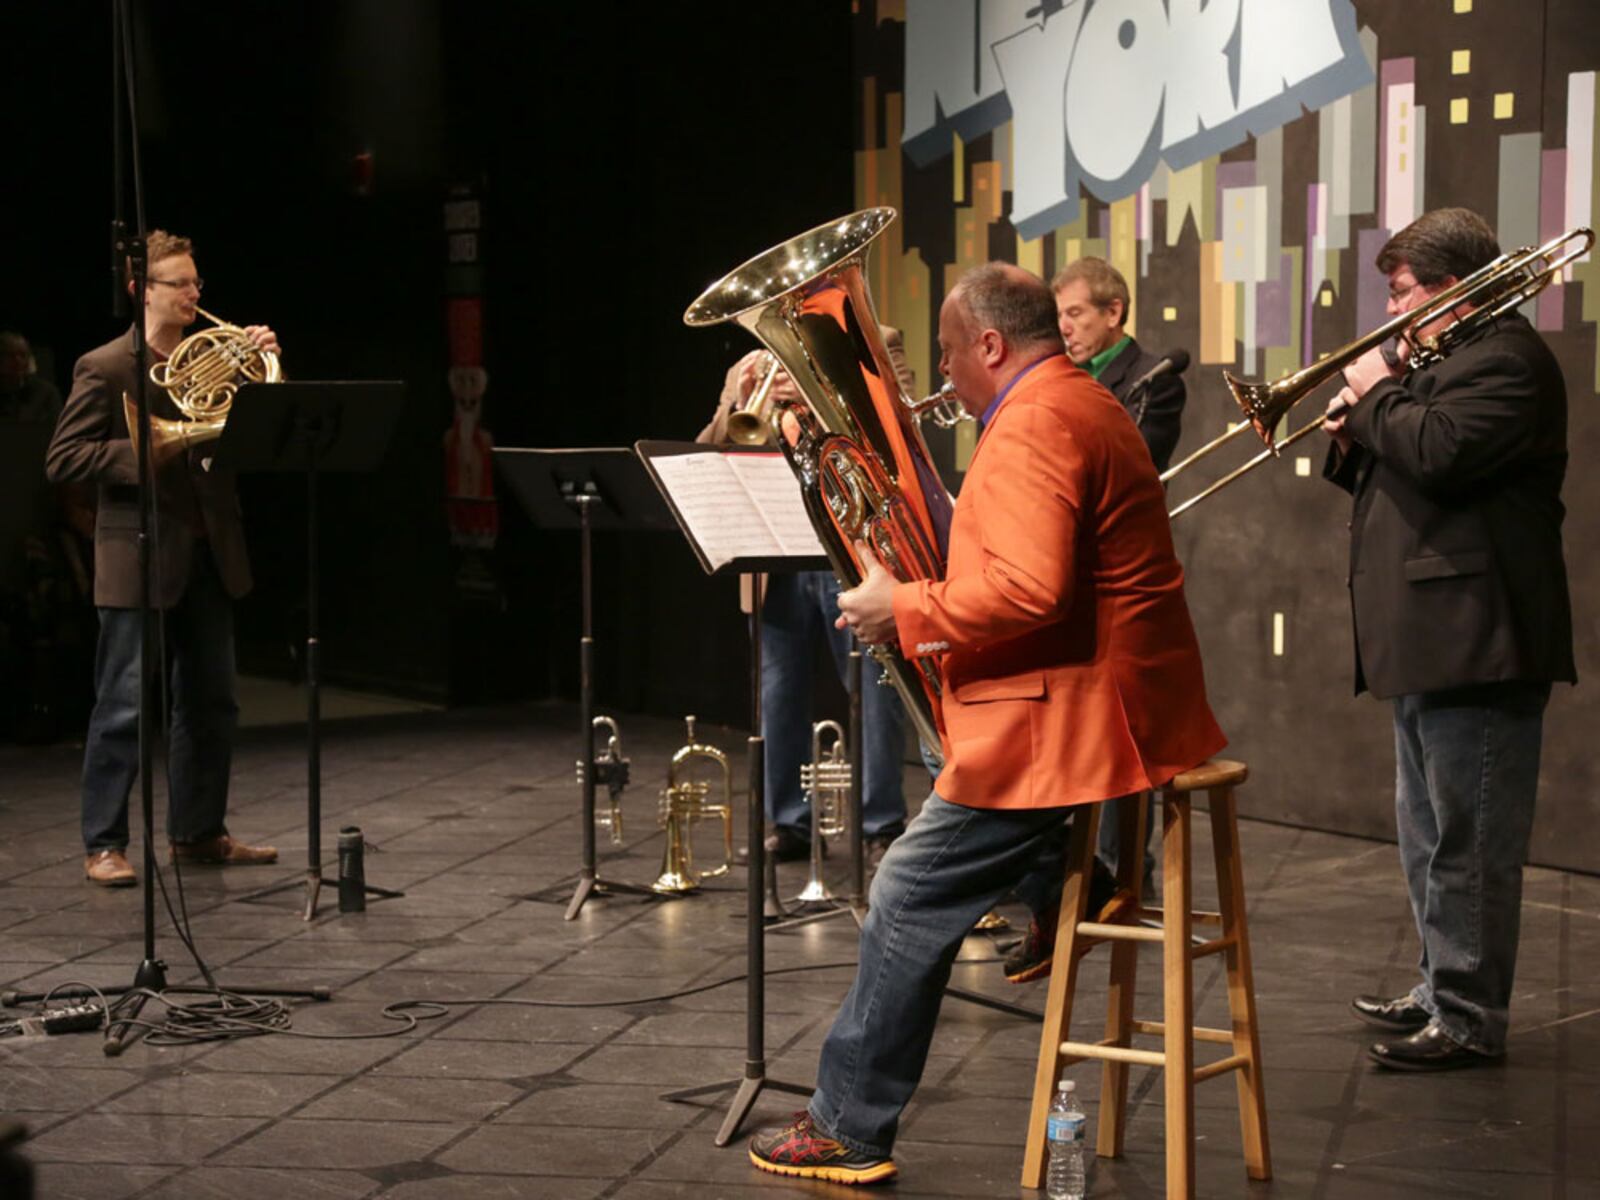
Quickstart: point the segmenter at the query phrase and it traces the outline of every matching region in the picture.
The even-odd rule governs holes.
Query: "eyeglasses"
[[[146,281],[152,285],[158,285],[170,287],[180,290],[185,290],[191,287],[197,292],[204,291],[204,279],[197,278],[171,280],[151,278]]]
[[[1388,292],[1389,300],[1396,304],[1402,303],[1412,292],[1424,285],[1414,280],[1412,283],[1403,287],[1390,286]]]

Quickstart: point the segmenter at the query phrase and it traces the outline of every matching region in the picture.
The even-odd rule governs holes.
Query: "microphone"
[[[1187,369],[1190,362],[1190,355],[1186,350],[1179,348],[1170,352],[1161,359],[1148,371],[1133,383],[1128,393],[1130,398],[1135,395],[1139,395],[1139,404],[1135,414],[1136,425],[1142,425],[1150,385],[1157,379],[1166,374],[1180,374]]]

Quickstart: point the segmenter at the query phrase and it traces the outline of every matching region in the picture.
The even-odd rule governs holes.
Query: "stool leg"
[[[1112,1046],[1127,1047],[1131,1045],[1134,998],[1136,990],[1138,943],[1129,941],[1112,942],[1105,1037]],[[1115,1158],[1121,1155],[1125,1130],[1129,1063],[1106,1060],[1103,1065],[1096,1155]],[[1136,901],[1142,903],[1143,855],[1146,810],[1145,795],[1141,793],[1131,801],[1124,799],[1118,806],[1118,886],[1133,893]]]
[[[1241,857],[1239,851],[1234,790],[1230,787],[1210,790],[1211,821],[1223,936],[1233,940],[1225,955],[1234,1054],[1248,1057],[1248,1066],[1236,1072],[1244,1153],[1249,1177],[1258,1180],[1271,1179],[1270,1151],[1259,1036],[1246,919]]]
[[[1066,857],[1066,876],[1057,927],[1053,963],[1043,1021],[1021,1181],[1022,1187],[1036,1189],[1043,1185],[1047,1113],[1061,1071],[1061,1042],[1068,1040],[1076,978],[1077,956],[1074,952],[1078,923],[1084,920],[1098,826],[1099,805],[1085,805],[1074,817]]]
[[[1193,1003],[1191,939],[1190,804],[1188,794],[1163,792],[1163,912],[1164,1024],[1167,1200],[1192,1200],[1195,1188],[1193,1082]]]

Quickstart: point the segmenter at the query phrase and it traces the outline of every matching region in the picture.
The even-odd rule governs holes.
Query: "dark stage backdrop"
[[[461,431],[458,391],[483,388],[472,445],[625,446],[640,438],[691,438],[709,416],[728,364],[754,343],[740,330],[689,331],[680,314],[706,284],[765,246],[851,208],[851,24],[848,4],[535,5],[356,0],[324,5],[134,1],[148,219],[196,239],[207,308],[231,320],[274,325],[292,378],[404,378],[408,404],[384,467],[372,477],[327,478],[322,489],[322,627],[327,680],[462,703],[577,694],[578,537],[533,530],[504,486],[473,479],[474,506],[458,521],[447,504],[446,434]],[[106,229],[110,216],[109,5],[21,6],[10,15],[3,120],[11,167],[0,326],[24,329],[64,393],[75,357],[121,329],[108,313]],[[675,536],[597,535],[595,616],[601,706],[738,722],[747,714],[747,649],[733,580],[707,580]],[[241,669],[298,679],[305,617],[305,503],[302,479],[253,477],[241,489],[259,585],[238,608]]]
[[[1107,256],[1131,282],[1135,333],[1149,349],[1187,348],[1193,356],[1181,456],[1239,419],[1221,372],[1277,378],[1381,324],[1386,283],[1371,263],[1383,240],[1427,208],[1461,204],[1480,210],[1513,248],[1595,220],[1599,29],[1590,0],[1432,0],[1428,4],[1333,0],[1168,6],[1155,1],[1029,6],[931,0],[863,0],[855,16],[857,203],[897,206],[904,218],[873,257],[873,284],[884,316],[902,329],[918,370],[933,366],[937,302],[961,271],[992,256],[1018,262],[1046,276],[1083,253]],[[1175,527],[1215,708],[1253,779],[1241,802],[1253,816],[1385,838],[1392,836],[1393,757],[1388,706],[1351,696],[1352,652],[1345,574],[1348,498],[1320,480],[1324,442],[1319,434],[1181,519]],[[1600,795],[1593,736],[1600,723],[1600,506],[1596,264],[1586,263],[1529,309],[1565,368],[1571,406],[1566,545],[1573,595],[1580,687],[1558,686],[1548,715],[1534,861],[1600,871]],[[970,446],[941,447],[958,473]],[[1194,475],[1171,485],[1175,499],[1195,491]],[[1326,401],[1321,395],[1293,417],[1296,428]]]

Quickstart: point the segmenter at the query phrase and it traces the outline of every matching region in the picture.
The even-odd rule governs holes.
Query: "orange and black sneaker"
[[[752,1163],[761,1170],[788,1176],[820,1179],[830,1182],[852,1185],[878,1183],[893,1179],[898,1169],[890,1158],[872,1156],[855,1151],[820,1133],[807,1110],[796,1114],[792,1124],[758,1131],[751,1139],[749,1154]]]

